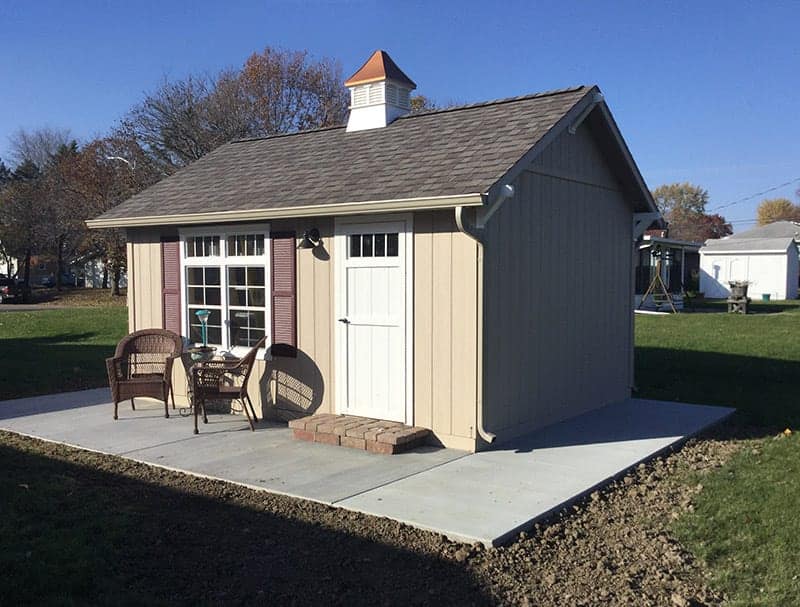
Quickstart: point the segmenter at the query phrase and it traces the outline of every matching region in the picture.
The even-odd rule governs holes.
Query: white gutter
[[[482,194],[473,194],[438,196],[430,197],[349,202],[280,208],[221,211],[213,212],[114,218],[105,219],[101,218],[86,221],[86,225],[91,229],[175,225],[186,225],[291,218],[309,217],[325,215],[332,216],[438,209],[459,206],[481,206],[484,200]]]
[[[476,419],[476,428],[479,435],[484,441],[490,444],[496,440],[496,435],[485,428],[484,423],[483,382],[483,262],[484,255],[483,243],[479,233],[475,233],[468,225],[464,216],[465,206],[457,206],[455,210],[455,219],[457,226],[460,231],[476,241],[478,245],[477,256],[477,269],[476,267],[478,300],[476,304],[476,338],[477,342],[476,363],[476,406],[477,410]]]

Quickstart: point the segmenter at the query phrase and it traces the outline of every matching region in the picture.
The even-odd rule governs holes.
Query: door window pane
[[[349,235],[350,247],[350,257],[361,257],[361,235]]]
[[[398,233],[391,233],[386,235],[386,244],[387,256],[395,257],[398,256],[399,246],[399,242]]]
[[[373,257],[373,234],[362,234],[362,257]]]
[[[375,257],[385,257],[385,244],[386,234],[374,234],[374,253]]]

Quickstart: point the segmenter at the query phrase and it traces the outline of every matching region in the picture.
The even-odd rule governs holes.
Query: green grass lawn
[[[777,431],[789,426],[800,426],[800,383],[800,301],[767,304],[753,303],[754,314],[742,315],[721,313],[699,312],[665,316],[636,315],[636,382],[642,397],[737,407],[739,423],[769,427]],[[704,309],[724,309],[721,304],[705,303]]]
[[[704,488],[695,501],[695,512],[683,516],[675,524],[675,533],[690,550],[708,565],[714,585],[727,594],[732,605],[794,605],[800,596],[800,460],[800,435],[774,439],[780,430],[800,427],[800,400],[797,393],[800,376],[800,306],[797,301],[754,305],[755,314],[746,316],[697,312],[672,316],[636,316],[637,378],[641,397],[735,406],[738,410],[729,429],[734,437],[762,436],[749,440],[728,465],[702,479]],[[703,310],[723,309],[719,304],[703,303]],[[698,479],[688,475],[685,482],[698,483]]]
[[[113,354],[116,343],[127,331],[127,310],[123,307],[109,307],[100,309],[58,309],[29,312],[13,311],[0,313],[0,400],[19,397],[104,386],[107,382],[104,359]]]

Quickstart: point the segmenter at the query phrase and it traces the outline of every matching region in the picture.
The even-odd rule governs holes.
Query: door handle
[[[338,321],[345,324],[350,324],[350,321],[346,318],[339,318]]]

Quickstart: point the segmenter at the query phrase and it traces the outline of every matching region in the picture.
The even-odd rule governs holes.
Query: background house
[[[128,230],[129,328],[165,327],[198,341],[197,309],[210,309],[209,342],[237,355],[266,333],[269,349],[251,377],[254,401],[265,415],[284,419],[319,412],[350,413],[430,428],[440,444],[474,451],[495,435],[507,440],[538,427],[629,397],[633,379],[633,242],[659,214],[598,88],[580,87],[412,115],[408,114],[413,82],[380,50],[349,80],[351,111],[347,126],[229,143],[89,223],[90,227],[116,227]],[[175,369],[178,398],[186,398],[184,369]]]
[[[667,230],[647,230],[637,245],[635,275],[635,305],[639,307],[642,297],[654,279],[658,259],[661,259],[661,277],[668,289],[676,308],[683,309],[683,296],[686,291],[697,290],[699,282],[699,255],[700,243],[671,239],[667,237]],[[642,308],[648,309],[656,307],[651,295],[648,300]]]
[[[772,299],[795,299],[798,295],[798,282],[800,278],[800,264],[798,260],[798,244],[800,240],[800,224],[789,221],[780,221],[729,236],[722,239],[708,240],[700,250],[700,289],[709,298],[723,298],[730,294],[729,281],[750,281],[749,293],[750,297],[759,297],[763,294],[769,294]]]

